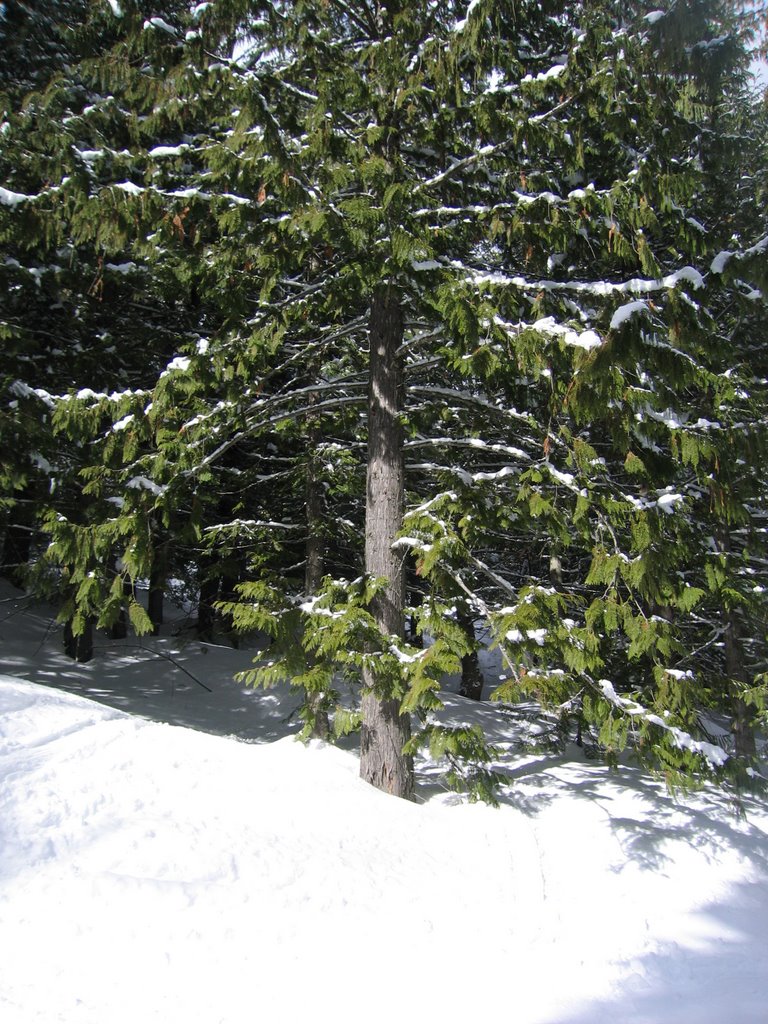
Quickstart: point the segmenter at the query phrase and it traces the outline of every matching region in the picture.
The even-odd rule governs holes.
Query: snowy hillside
[[[724,797],[710,791],[678,803],[645,776],[630,769],[619,778],[592,761],[540,759],[517,752],[515,726],[504,726],[515,782],[499,810],[463,804],[435,789],[429,765],[421,765],[422,805],[392,799],[358,781],[355,752],[294,742],[297,724],[278,695],[245,692],[230,680],[249,654],[164,638],[99,654],[88,666],[75,666],[60,655],[60,640],[44,610],[27,608],[6,592],[0,627],[0,1009],[2,1024],[159,1024],[332,1019],[337,1022],[506,1020],[521,1024],[708,1024],[763,1024],[768,1015],[768,807],[748,800],[746,820],[737,820]],[[452,714],[465,714],[465,702],[451,698]]]

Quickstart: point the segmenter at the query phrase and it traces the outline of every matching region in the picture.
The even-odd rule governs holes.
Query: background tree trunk
[[[416,573],[415,567],[412,560],[406,570],[406,599],[412,613],[407,617],[406,628],[407,639],[410,644],[423,649],[424,643],[423,635],[418,632],[419,621],[417,611],[423,604],[425,599],[425,592],[424,588],[428,585],[426,581],[420,581]]]
[[[87,618],[84,631],[81,635],[74,635],[71,621],[66,622],[64,629],[64,650],[66,655],[78,663],[87,663],[93,658],[93,619]]]
[[[461,695],[473,700],[480,701],[482,697],[483,678],[479,663],[478,652],[476,648],[476,639],[474,621],[474,616],[470,607],[465,602],[459,602],[457,606],[457,622],[473,646],[471,650],[462,657],[462,666],[460,690]]]
[[[164,619],[164,595],[168,572],[168,538],[158,534],[153,547],[152,565],[150,570],[148,600],[148,614],[153,626],[153,635],[159,635]]]
[[[221,577],[219,597],[220,601],[234,601],[238,598],[236,588],[242,577],[243,573],[238,573],[234,564],[230,560],[228,572]],[[222,629],[234,649],[239,648],[239,637],[235,629],[231,618],[216,611],[216,621],[220,624]]]
[[[557,590],[561,590],[563,585],[563,580],[562,563],[560,554],[555,550],[550,554],[549,567],[550,582]]]
[[[375,597],[371,610],[382,633],[402,637],[404,624],[404,580],[403,555],[392,547],[402,522],[404,499],[402,428],[399,417],[402,367],[398,350],[402,344],[403,324],[399,298],[391,287],[381,287],[373,295],[370,312],[370,374],[368,408],[368,455],[366,505],[365,571],[374,576],[387,578],[387,584]],[[403,753],[403,746],[410,737],[410,718],[400,713],[400,697],[376,691],[377,679],[371,668],[365,668],[364,676],[365,693],[362,700],[361,761],[360,773],[363,779],[385,792],[408,799],[414,798],[413,759]]]
[[[20,589],[24,589],[25,583],[25,577],[30,555],[33,530],[29,511],[22,502],[17,502],[12,512],[15,519],[6,525],[3,541],[0,569],[0,575],[7,579]]]
[[[197,626],[196,631],[197,639],[203,642],[213,642],[214,636],[215,613],[214,604],[218,597],[219,585],[219,579],[212,570],[212,559],[206,554],[199,557],[198,564],[198,572],[200,583]]]
[[[743,655],[740,640],[739,622],[732,608],[727,614],[727,622],[724,637],[726,664],[726,671],[729,678],[730,700],[733,719],[732,724],[736,755],[750,758],[756,756],[756,742],[752,716],[749,708],[739,693],[739,684],[743,684],[746,680]]]
[[[751,758],[756,755],[756,745],[753,716],[750,709],[741,697],[740,689],[747,681],[739,621],[736,611],[733,607],[724,608],[725,627],[724,638],[725,664],[732,718],[732,728],[736,755]],[[729,558],[731,553],[730,537],[726,529],[722,529],[718,538],[720,548]]]
[[[115,640],[125,639],[128,634],[128,619],[126,607],[124,603],[120,609],[119,615],[110,628],[110,639]],[[130,579],[125,576],[123,577],[122,588],[123,595],[128,601],[133,595],[133,585]],[[117,574],[117,557],[113,556],[110,568],[111,572]]]
[[[305,592],[308,598],[318,593],[321,586],[324,573],[325,552],[322,528],[325,506],[322,482],[318,479],[316,447],[319,433],[316,425],[312,422],[309,429],[309,453],[306,470],[306,522],[307,528],[305,582]],[[307,696],[307,702],[314,718],[312,737],[328,741],[330,734],[329,714],[323,705],[322,694],[318,692],[309,692]]]

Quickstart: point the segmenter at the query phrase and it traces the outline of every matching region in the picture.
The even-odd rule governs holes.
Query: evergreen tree
[[[57,3],[37,11],[27,5],[4,5],[6,30],[13,21],[13,64],[3,65],[3,129],[0,163],[4,186],[0,194],[0,242],[5,257],[0,265],[3,287],[1,328],[6,345],[3,375],[2,443],[10,458],[3,461],[2,492],[7,513],[4,562],[17,581],[22,582],[33,541],[37,547],[41,522],[59,532],[67,563],[64,573],[45,574],[50,560],[35,558],[36,586],[64,587],[64,613],[77,634],[98,610],[116,616],[123,599],[123,580],[117,577],[115,549],[121,532],[114,521],[97,543],[91,534],[108,519],[120,498],[98,481],[110,473],[106,465],[94,472],[89,447],[100,419],[93,406],[111,394],[115,405],[144,402],[178,344],[179,303],[154,289],[141,254],[130,252],[119,189],[110,192],[110,209],[96,209],[92,196],[131,160],[132,114],[98,90],[86,62],[116,41],[121,23],[135,24],[141,16],[141,4],[124,16],[118,5],[92,5],[88,21],[85,3]],[[128,461],[136,444],[129,418],[117,418],[116,429],[107,433],[104,447],[114,463],[116,446]],[[54,433],[61,424],[71,426],[69,442]],[[116,598],[104,602],[103,586]]]
[[[708,0],[651,12],[632,4],[432,2],[351,5],[221,1],[144,18],[128,3],[110,25],[117,38],[106,57],[80,69],[92,92],[76,116],[100,132],[98,174],[85,180],[51,174],[79,239],[97,239],[107,256],[130,256],[175,321],[175,345],[158,360],[156,386],[55,403],[59,428],[100,433],[88,485],[99,501],[120,502],[119,513],[86,524],[103,560],[116,546],[132,580],[149,572],[153,521],[214,544],[207,576],[222,581],[222,555],[258,545],[251,577],[223,607],[240,628],[264,627],[275,637],[274,659],[249,675],[263,683],[289,676],[307,691],[306,724],[312,730],[335,700],[337,674],[362,682],[361,714],[335,714],[336,731],[362,723],[363,776],[391,793],[413,794],[412,752],[425,741],[488,792],[484,745],[471,730],[446,730],[437,724],[440,679],[474,652],[473,620],[483,619],[503,651],[507,677],[496,696],[512,701],[529,692],[583,723],[614,758],[630,736],[650,763],[691,774],[719,755],[701,733],[699,714],[709,687],[681,666],[700,633],[697,610],[722,599],[733,644],[746,627],[738,567],[722,541],[717,569],[701,580],[701,526],[725,487],[730,512],[713,518],[715,545],[734,520],[754,524],[762,506],[749,471],[734,486],[719,479],[734,435],[753,452],[762,436],[737,427],[747,402],[762,422],[763,396],[740,385],[748,316],[729,322],[734,301],[756,303],[737,268],[759,275],[763,243],[725,244],[735,154],[706,166],[716,98],[734,95],[746,53],[728,9]],[[319,452],[332,466],[323,472],[346,531],[365,535],[365,544],[328,546],[318,594],[318,518],[334,522],[331,508],[301,500],[318,475]],[[84,571],[83,525],[52,516],[53,556]],[[404,641],[404,572],[412,557],[425,595],[415,617],[430,645]],[[747,667],[726,656],[730,694],[760,704]],[[277,537],[267,496],[260,495],[260,476],[284,482]],[[225,507],[217,498],[236,475],[240,498]],[[73,597],[80,607],[99,589],[90,582]],[[309,540],[296,565],[293,528]],[[122,580],[114,580],[110,615],[123,599]],[[362,438],[367,446],[367,485],[362,490]],[[719,211],[708,205],[716,186],[724,193]],[[422,727],[409,739],[412,712]]]

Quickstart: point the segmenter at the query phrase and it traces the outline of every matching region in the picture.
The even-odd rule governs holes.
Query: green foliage
[[[610,760],[628,745],[669,773],[697,773],[701,753],[658,724],[610,700],[594,680],[607,677],[655,716],[695,735],[701,706],[729,713],[741,698],[756,725],[764,711],[766,370],[761,345],[765,287],[765,116],[743,90],[742,27],[723,4],[682,5],[649,22],[640,8],[504,3],[384,5],[375,15],[342,4],[124,3],[121,19],[107,5],[57,1],[11,40],[15,69],[1,74],[0,201],[2,379],[0,505],[6,523],[41,532],[48,546],[30,578],[61,591],[63,615],[80,629],[89,617],[108,625],[125,607],[137,633],[151,625],[128,589],[158,570],[162,534],[174,571],[193,588],[215,584],[218,611],[240,632],[264,631],[271,651],[242,678],[258,686],[287,681],[303,691],[305,730],[338,705],[341,680],[357,694],[363,667],[372,668],[375,692],[422,716],[440,708],[440,682],[477,646],[458,610],[488,627],[510,673],[496,696],[512,701],[525,694],[580,717]],[[413,618],[426,647],[378,631],[372,609],[383,583],[361,576],[370,300],[384,282],[400,295],[407,369],[402,412],[408,507],[398,545],[421,603]],[[474,732],[445,736],[428,740],[459,777],[465,759],[487,792],[491,782]],[[317,541],[325,583],[303,579],[310,541]],[[356,711],[334,711],[339,734],[356,724]]]
[[[497,807],[498,788],[506,782],[503,775],[488,766],[499,757],[499,751],[488,744],[480,726],[450,727],[428,722],[408,743],[407,752],[414,754],[422,747],[427,746],[431,759],[448,762],[448,768],[441,780],[451,791],[466,793],[471,801],[481,801]]]

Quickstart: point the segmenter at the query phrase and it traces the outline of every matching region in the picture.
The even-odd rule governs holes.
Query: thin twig
[[[206,691],[213,694],[213,690],[206,685],[174,658],[170,655],[162,651],[157,650],[153,650],[141,644],[122,644],[121,648],[131,648],[141,650],[149,654],[158,656],[170,662]],[[107,650],[114,650],[114,648],[103,647],[94,649]]]

